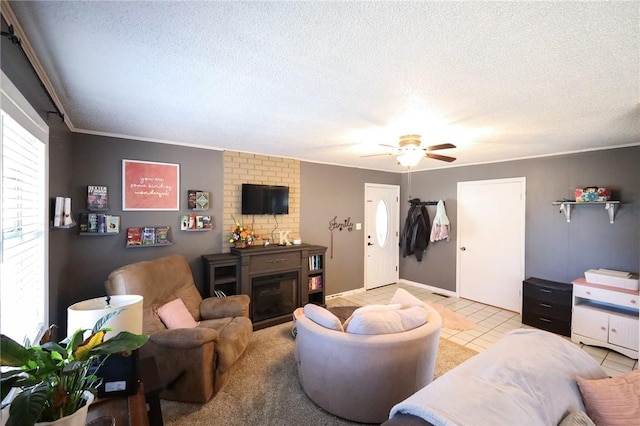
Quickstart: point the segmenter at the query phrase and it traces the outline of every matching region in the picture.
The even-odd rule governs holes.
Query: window
[[[46,177],[48,173],[48,126],[2,72],[2,92],[0,120],[0,134],[2,142],[0,146],[1,173],[0,196],[2,203],[0,210],[0,221],[2,233],[0,240],[0,331],[19,342],[29,339],[32,343],[37,340],[48,325],[48,236],[47,214],[48,186]]]

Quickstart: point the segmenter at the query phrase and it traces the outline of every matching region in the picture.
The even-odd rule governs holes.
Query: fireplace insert
[[[275,274],[252,278],[252,321],[256,322],[285,315],[290,315],[297,308],[297,290],[298,272],[287,272],[289,273]]]

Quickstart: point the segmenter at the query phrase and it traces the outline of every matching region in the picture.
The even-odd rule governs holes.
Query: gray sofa
[[[340,417],[363,423],[380,423],[386,420],[392,406],[431,382],[433,378],[442,321],[440,314],[434,309],[427,305],[427,323],[411,330],[396,333],[372,335],[354,334],[327,328],[304,316],[299,317],[296,322],[297,335],[294,353],[300,382],[307,396],[323,409]]]
[[[571,342],[557,335],[545,331],[529,329],[519,329],[508,333],[494,345],[441,376],[432,383],[393,407],[390,413],[390,420],[384,423],[385,426],[433,425],[515,425],[519,424],[536,425],[557,425],[572,412],[586,411],[575,377],[602,379],[609,376],[592,357]]]

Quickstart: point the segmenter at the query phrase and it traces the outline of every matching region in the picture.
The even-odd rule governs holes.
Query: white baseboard
[[[403,279],[400,279],[399,282],[403,284],[414,286],[420,288],[431,291],[431,292],[449,297],[453,297],[458,298],[459,296],[457,291],[447,290],[432,286],[416,282]]]
[[[453,297],[458,298],[459,296],[457,292],[443,289],[436,287],[416,282],[403,279],[399,279],[399,283],[416,287],[430,291],[434,293],[449,297]],[[325,295],[325,300],[330,300],[334,298],[337,298],[351,295],[361,293],[367,290],[363,287],[361,288],[347,291],[330,295]]]
[[[364,287],[357,289],[348,291],[325,296],[325,300],[330,300],[334,298],[337,298],[351,295],[364,292],[366,291]]]

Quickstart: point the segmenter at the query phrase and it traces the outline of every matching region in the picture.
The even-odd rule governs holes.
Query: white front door
[[[459,182],[457,196],[457,287],[461,297],[517,312],[521,312],[521,290],[524,277],[525,221],[526,182],[523,178],[517,178],[467,182]]]
[[[400,187],[393,185],[373,184],[365,183],[365,288],[370,289],[397,282],[399,277],[398,265],[399,261],[399,199]]]

